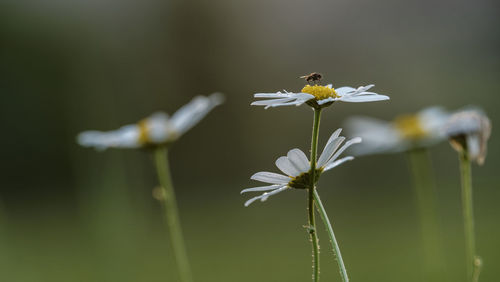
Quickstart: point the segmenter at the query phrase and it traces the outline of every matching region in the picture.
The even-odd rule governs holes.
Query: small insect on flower
[[[254,98],[268,98],[270,99],[251,102],[251,105],[260,106],[265,106],[265,110],[270,107],[289,106],[294,105],[299,106],[305,103],[312,107],[317,109],[329,106],[330,105],[337,101],[350,102],[371,102],[376,101],[389,100],[388,96],[382,95],[372,92],[366,91],[374,86],[373,84],[356,88],[350,87],[342,87],[335,89],[329,84],[324,86],[315,84],[316,85],[306,84],[299,93],[295,93],[286,91],[273,93],[258,93],[254,94]],[[323,77],[317,73],[313,73],[309,75],[301,77],[306,79],[308,83],[311,81],[315,82],[320,80]]]
[[[487,151],[487,142],[491,133],[491,123],[487,116],[479,109],[470,109],[468,110],[460,111],[451,116],[446,124],[444,131],[450,142],[453,148],[459,152],[466,152],[471,161],[475,161],[480,165],[484,164]]]
[[[312,175],[310,169],[310,162],[304,152],[296,148],[289,151],[287,156],[283,156],[277,159],[275,165],[286,175],[270,172],[259,172],[253,175],[250,179],[272,184],[270,185],[244,189],[240,193],[253,192],[266,192],[258,196],[252,198],[245,202],[245,207],[257,200],[265,201],[271,196],[277,194],[290,188],[301,189],[306,189],[310,187]],[[338,159],[339,156],[349,147],[353,144],[360,143],[362,139],[358,137],[347,141],[341,148],[340,146],[346,137],[339,136],[342,129],[337,129],[328,140],[326,145],[317,162],[314,183],[318,181],[320,174],[333,168],[343,163],[355,159],[351,156],[349,156]]]
[[[450,115],[451,114],[440,107],[433,106],[424,109],[414,114],[407,114],[399,116],[390,122],[369,117],[356,116],[347,119],[345,125],[349,135],[362,137],[364,141],[360,146],[356,146],[353,150],[354,155],[360,155],[382,153],[392,153],[406,151],[417,148],[422,148],[431,146],[446,139],[443,128]]]
[[[177,139],[195,125],[215,107],[221,104],[224,100],[222,94],[215,93],[207,97],[203,96],[198,96],[194,98],[187,104],[182,107],[170,118],[165,112],[157,112],[137,123],[123,126],[119,129],[105,132],[99,131],[84,131],[77,136],[77,142],[84,147],[93,147],[99,150],[104,150],[108,148],[134,148],[151,147],[169,144]]]
[[[304,76],[300,76],[299,78],[302,78],[306,80],[308,84],[311,84],[311,82],[316,83],[321,81],[322,77],[322,75],[320,73],[314,72]]]

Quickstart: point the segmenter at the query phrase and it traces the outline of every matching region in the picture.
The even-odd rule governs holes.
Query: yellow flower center
[[[394,124],[396,128],[399,132],[403,138],[407,139],[416,140],[426,137],[428,133],[424,129],[419,119],[416,115],[403,115],[398,117],[394,120]]]
[[[150,141],[148,135],[149,137],[149,132],[147,124],[147,119],[144,119],[138,122],[139,130],[139,143],[143,145],[148,144]]]
[[[310,187],[311,183],[311,177],[312,177],[310,172],[305,172],[295,177],[291,177],[292,179],[288,184],[290,187],[298,189],[306,189]],[[323,170],[322,168],[317,168],[315,174],[315,179],[314,183],[318,182],[319,177]]]
[[[334,98],[338,97],[338,96],[334,89],[326,86],[314,85],[306,85],[300,92],[310,94],[314,96],[316,100],[321,100],[329,98]]]

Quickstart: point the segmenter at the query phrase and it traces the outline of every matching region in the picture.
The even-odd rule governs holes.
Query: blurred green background
[[[263,170],[277,171],[273,161],[293,147],[308,151],[313,113],[307,106],[270,109],[249,106],[254,92],[299,91],[305,82],[296,77],[316,70],[335,86],[376,84],[374,91],[391,96],[390,102],[353,104],[339,103],[323,111],[320,144],[351,114],[363,114],[386,119],[430,105],[441,105],[451,110],[470,104],[482,106],[496,126],[500,101],[500,6],[498,1],[400,1],[392,0],[370,1],[299,1],[269,0],[243,1],[73,0],[21,1],[0,1],[0,112],[3,132],[0,144],[2,176],[0,186],[0,281],[178,281],[158,203],[150,195],[157,183],[151,156],[147,151],[111,150],[101,153],[79,147],[75,142],[76,133],[89,129],[109,130],[138,120],[159,109],[172,113],[194,96],[219,91],[226,94],[226,102],[172,146],[170,157],[187,245],[196,281],[311,281],[310,248],[303,225],[307,223],[305,191],[293,190],[244,209],[243,204],[251,195],[240,196],[240,190],[258,184],[248,178],[255,172]],[[362,157],[324,175],[318,188],[332,220],[352,281],[424,281],[417,215],[405,154]],[[473,167],[477,248],[485,263],[480,281],[497,281],[500,274],[500,217],[498,173],[500,143],[494,128],[485,165]],[[432,148],[448,276],[444,281],[465,281],[465,259],[457,156],[447,143]],[[322,247],[322,281],[340,281],[336,264],[329,249],[326,232],[320,227],[320,243]]]

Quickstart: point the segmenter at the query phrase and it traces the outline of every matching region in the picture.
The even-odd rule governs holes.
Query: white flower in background
[[[491,133],[491,123],[487,116],[479,109],[468,109],[456,113],[451,116],[446,124],[444,131],[454,149],[460,152],[465,151],[471,160],[476,162],[481,166],[484,162],[487,151],[487,142]]]
[[[363,138],[363,144],[352,149],[355,155],[359,155],[407,151],[415,148],[428,147],[446,139],[443,128],[450,115],[450,114],[440,107],[428,107],[415,114],[406,115],[402,115],[391,121],[386,121],[368,117],[352,117],[346,120],[345,125],[346,129],[351,136],[359,136]]]
[[[203,96],[198,96],[194,98],[187,104],[182,107],[170,117],[166,113],[158,112],[141,121],[136,124],[126,125],[116,130],[108,131],[84,131],[77,136],[77,142],[84,147],[93,147],[99,150],[104,150],[108,148],[137,148],[167,144],[176,140],[183,134],[194,126],[214,108],[223,102],[223,96],[219,93],[215,93],[207,97]]]
[[[352,87],[342,87],[335,89],[332,87],[332,83],[325,86],[317,85],[307,85],[298,93],[286,92],[288,91],[273,93],[258,93],[254,94],[254,98],[271,98],[267,100],[261,100],[251,103],[251,105],[260,106],[265,106],[266,109],[270,107],[288,106],[293,105],[299,106],[305,103],[315,108],[321,108],[331,105],[334,101],[353,102],[369,102],[387,100],[391,99],[387,96],[367,91],[374,86],[373,84],[359,87],[356,89]]]
[[[296,148],[289,151],[287,156],[283,156],[277,159],[275,165],[286,175],[269,172],[259,172],[253,175],[250,179],[272,184],[270,185],[244,189],[240,193],[253,192],[260,192],[265,191],[265,193],[252,198],[245,202],[245,207],[257,200],[265,201],[271,196],[290,188],[303,189],[307,189],[310,185],[311,177],[310,162],[304,152]],[[347,141],[341,148],[340,146],[346,137],[339,137],[341,130],[340,128],[332,134],[327,143],[317,162],[317,166],[316,170],[314,184],[318,181],[320,174],[354,158],[350,156],[338,159],[341,153],[353,144],[360,143],[362,139],[358,137]]]

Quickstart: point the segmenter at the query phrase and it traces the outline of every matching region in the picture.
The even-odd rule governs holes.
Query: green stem
[[[314,109],[314,118],[312,135],[311,150],[310,164],[311,164],[310,172],[311,176],[311,180],[310,185],[308,191],[308,217],[309,229],[308,227],[311,243],[312,243],[313,263],[313,275],[312,277],[314,282],[319,281],[319,264],[320,266],[319,257],[319,245],[315,225],[314,193],[315,189],[316,167],[317,149],[319,130],[319,126],[321,113],[321,109]]]
[[[415,195],[419,218],[422,244],[422,248],[425,278],[426,281],[443,281],[446,275],[444,274],[445,264],[444,254],[442,246],[442,238],[439,229],[439,222],[437,214],[436,195],[436,188],[432,174],[432,166],[428,150],[420,148],[408,151],[408,156],[409,164],[413,179],[415,191]]]
[[[169,230],[171,243],[174,253],[180,277],[180,281],[185,282],[191,282],[193,281],[187,256],[184,243],[178,212],[175,195],[171,179],[166,148],[161,146],[155,149],[154,154],[158,177],[162,193],[162,205],[165,215],[165,220]]]
[[[314,197],[316,202],[316,206],[323,221],[327,230],[330,240],[334,254],[337,258],[337,262],[343,282],[348,282],[349,280],[340,250],[339,246],[337,241],[331,224],[321,200],[316,190],[314,192]]]
[[[467,281],[477,282],[478,280],[481,264],[481,259],[476,255],[475,244],[474,226],[473,209],[472,187],[471,170],[471,163],[466,150],[463,150],[460,154],[460,166],[462,185],[462,199],[464,222],[465,232],[467,269]]]

